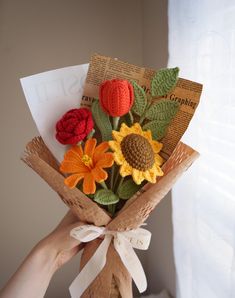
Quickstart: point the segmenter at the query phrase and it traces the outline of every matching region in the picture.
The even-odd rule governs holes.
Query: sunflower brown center
[[[132,133],[123,138],[121,142],[121,150],[126,160],[129,164],[132,167],[141,171],[145,171],[149,169],[153,166],[154,162],[154,153],[151,145],[146,138],[142,136],[137,134]]]

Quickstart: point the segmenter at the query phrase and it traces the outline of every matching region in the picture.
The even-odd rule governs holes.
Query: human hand
[[[65,216],[56,228],[49,235],[39,242],[36,248],[42,249],[47,251],[54,259],[54,272],[70,260],[74,256],[85,246],[82,242],[82,244],[77,240],[70,236],[70,231],[74,228],[84,223],[79,222],[77,217],[73,214],[70,209]]]
[[[80,242],[70,236],[70,230],[84,223],[79,222],[78,218],[69,211],[62,220],[55,230],[38,243],[32,250],[25,260],[5,286],[0,292],[0,298],[26,298],[24,297],[40,298],[44,297],[46,291],[50,281],[55,271],[77,254],[79,250],[81,250],[84,244],[80,244]]]

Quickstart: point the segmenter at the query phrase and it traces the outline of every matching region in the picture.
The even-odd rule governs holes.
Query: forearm
[[[53,275],[56,270],[56,262],[57,254],[56,250],[51,247],[49,241],[41,241],[31,252],[25,260],[5,286],[0,293],[0,298],[23,298],[28,297],[35,298],[39,298],[43,297],[46,291],[50,281]]]
[[[70,231],[82,223],[78,222],[78,218],[71,213],[73,212],[68,212],[56,229],[45,238],[37,244],[25,260],[0,293],[0,298],[42,298],[46,291],[50,281],[55,271],[77,254],[77,253],[82,247],[78,241],[72,237],[70,237]]]

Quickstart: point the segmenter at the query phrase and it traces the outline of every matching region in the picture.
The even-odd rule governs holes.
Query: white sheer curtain
[[[169,0],[169,66],[179,66],[181,70],[180,76],[203,83],[204,87],[202,99],[195,117],[183,141],[197,149],[201,154],[200,158],[173,189],[174,250],[177,275],[177,298],[230,298],[235,297],[235,146],[235,0]]]

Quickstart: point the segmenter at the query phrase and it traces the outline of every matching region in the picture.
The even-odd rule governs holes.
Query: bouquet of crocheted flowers
[[[187,110],[193,99],[198,104],[202,85],[178,78],[179,68],[170,68],[157,71],[150,79],[149,89],[139,85],[136,80],[129,80],[112,77],[112,79],[101,82],[97,89],[88,88],[95,94],[99,94],[98,98],[92,98],[91,105],[73,108],[68,111],[64,111],[64,115],[54,124],[56,140],[65,146],[66,150],[63,160],[59,163],[44,143],[41,137],[34,138],[26,147],[25,153],[22,159],[50,185],[59,195],[63,201],[84,224],[79,226],[71,231],[70,235],[85,244],[81,258],[80,273],[70,286],[71,297],[132,297],[132,279],[141,293],[147,289],[147,282],[144,271],[133,248],[147,250],[150,242],[151,233],[142,227],[150,213],[164,197],[178,178],[192,163],[198,157],[198,153],[188,146],[180,142],[172,142],[172,130],[169,138],[169,129],[178,131],[175,134],[178,141],[186,129],[194,111],[186,118]],[[181,124],[180,117],[174,122],[180,111],[184,118],[184,128],[180,130],[173,123]],[[171,151],[168,156],[163,154],[164,144],[167,138]],[[182,91],[187,93],[179,96],[174,90],[178,88]]]
[[[146,182],[157,183],[157,177],[164,175],[161,166],[164,161],[160,154],[163,146],[159,141],[163,138],[168,126],[178,111],[179,106],[177,102],[164,99],[156,101],[156,96],[161,97],[170,92],[176,86],[179,68],[160,70],[152,80],[151,85],[151,92],[149,96],[135,81],[131,82],[119,79],[107,80],[100,85],[99,98],[92,102],[91,111],[86,108],[73,109],[66,112],[56,125],[56,138],[60,143],[72,146],[65,155],[60,167],[61,172],[66,174],[65,183],[69,188],[77,187],[85,194],[113,215],[122,208],[123,204],[137,192]],[[155,96],[155,101],[151,100]]]

